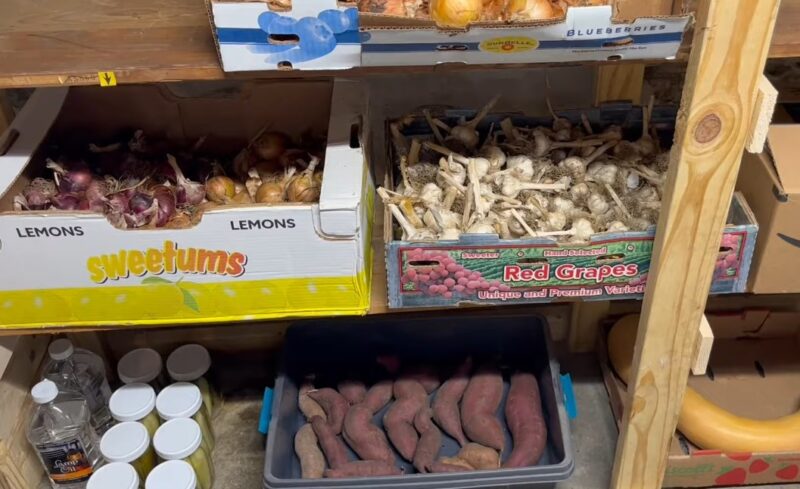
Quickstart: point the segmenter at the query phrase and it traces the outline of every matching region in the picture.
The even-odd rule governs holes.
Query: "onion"
[[[265,160],[276,160],[285,152],[287,147],[290,142],[289,137],[282,133],[269,131],[262,134],[252,143],[252,150],[261,158]]]
[[[173,188],[162,185],[156,187],[152,190],[153,194],[153,197],[157,202],[158,207],[154,221],[156,227],[162,227],[166,225],[174,215],[176,211],[177,200],[175,192]]]
[[[229,203],[236,193],[235,184],[232,179],[224,176],[216,176],[207,180],[205,185],[206,197],[212,201],[221,204]]]
[[[107,198],[106,204],[109,208],[109,212],[116,213],[120,214],[129,211],[129,202],[130,198],[125,190],[121,192],[118,192],[111,195]]]
[[[86,191],[92,180],[92,175],[89,169],[82,163],[76,168],[68,170],[58,163],[48,159],[47,168],[53,170],[55,180],[60,192],[65,193],[78,193]]]
[[[231,200],[232,203],[241,204],[249,204],[254,202],[247,190],[243,190],[243,191],[236,193]]]
[[[305,203],[316,202],[319,200],[321,190],[320,179],[314,177],[314,171],[319,162],[318,158],[312,156],[312,160],[309,165],[309,167],[298,175],[291,179],[286,187],[286,192],[287,200],[291,202],[307,202]]]
[[[176,159],[171,155],[167,153],[167,161],[175,173],[178,188],[177,199],[177,204],[198,205],[204,201],[206,193],[204,186],[200,183],[192,181],[186,178],[177,163]]]
[[[258,203],[277,203],[284,202],[284,186],[282,183],[273,181],[264,183],[259,186],[256,192],[255,201]]]
[[[136,192],[131,198],[129,202],[129,208],[130,212],[123,214],[124,219],[127,227],[136,228],[141,227],[149,223],[154,215],[158,212],[159,208],[158,201],[152,196],[142,192]]]
[[[430,4],[429,8],[432,19],[439,25],[443,27],[460,28],[465,28],[469,23],[478,21],[481,17],[483,6],[483,0],[430,0]]]
[[[506,17],[509,19],[515,19],[538,20],[554,18],[562,15],[563,13],[559,7],[553,5],[550,0],[511,0],[508,4],[506,11]]]
[[[50,204],[51,198],[56,194],[56,187],[54,182],[43,178],[35,178],[30,184],[23,189],[22,195],[25,199],[27,208],[33,210],[39,210],[47,208]]]
[[[52,203],[54,208],[61,210],[79,210],[81,202],[81,200],[78,195],[74,194],[66,193],[59,193],[52,198]]]
[[[131,198],[129,202],[129,209],[132,213],[136,214],[140,214],[146,212],[152,207],[154,199],[151,195],[146,194],[142,192],[136,192]]]

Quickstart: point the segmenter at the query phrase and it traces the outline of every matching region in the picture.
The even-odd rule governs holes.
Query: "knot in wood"
[[[713,113],[707,115],[700,121],[695,130],[694,137],[696,141],[702,144],[708,143],[715,139],[720,134],[722,127],[722,121],[718,115]]]

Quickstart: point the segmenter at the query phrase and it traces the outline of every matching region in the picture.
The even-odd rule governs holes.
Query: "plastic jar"
[[[168,374],[175,382],[190,382],[196,384],[201,391],[204,404],[209,414],[214,415],[219,404],[219,397],[208,381],[206,376],[211,366],[210,354],[206,348],[197,344],[188,344],[178,348],[169,355],[166,364]]]
[[[196,476],[191,466],[187,462],[179,460],[174,460],[163,463],[157,466],[151,473],[146,480],[145,489],[198,489]]]
[[[95,471],[88,482],[86,489],[138,489],[140,486],[140,479],[137,472],[130,464],[124,463],[110,463]]]
[[[132,465],[138,474],[140,480],[145,480],[150,472],[156,465],[156,459],[155,454],[150,444],[150,437],[146,428],[143,424],[136,422],[125,422],[114,426],[103,435],[100,444],[100,452],[108,463],[120,462]]]
[[[170,420],[159,428],[153,440],[153,445],[158,456],[163,460],[184,460],[191,465],[196,474],[198,489],[211,489],[214,481],[214,470],[211,455],[204,446],[202,442],[202,431],[199,425],[192,419],[183,418]]]
[[[210,418],[203,402],[200,390],[196,385],[186,382],[178,382],[167,387],[159,393],[156,402],[156,408],[159,415],[164,421],[182,418],[192,418],[197,422],[202,431],[202,437],[210,452],[214,447],[215,442],[213,432],[209,422]]]
[[[111,397],[109,403],[109,408],[114,419],[119,422],[140,422],[146,427],[150,437],[152,438],[160,425],[160,419],[155,409],[156,403],[156,395],[154,390],[150,385],[142,383],[133,383],[124,385],[115,391]]]
[[[158,393],[167,383],[163,371],[163,361],[159,353],[152,349],[148,348],[141,348],[129,352],[121,358],[117,366],[118,375],[120,379],[124,384],[138,383],[143,383],[150,384]]]

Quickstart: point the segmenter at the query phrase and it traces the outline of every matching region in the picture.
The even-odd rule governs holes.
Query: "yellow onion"
[[[207,180],[206,185],[206,196],[209,200],[221,204],[229,203],[236,193],[235,184],[233,180],[224,176],[216,176]]]
[[[246,204],[253,203],[253,200],[246,189],[242,191],[237,192],[231,200],[232,203],[241,204]]]
[[[481,17],[483,4],[483,0],[430,0],[430,13],[433,20],[440,26],[454,28],[465,28],[469,23],[478,21]]]
[[[256,192],[255,201],[258,203],[279,203],[284,202],[284,185],[278,181],[264,182],[259,186]]]
[[[269,131],[260,135],[253,143],[252,148],[256,155],[257,155],[264,160],[276,160],[285,152],[287,147],[290,143],[289,137],[282,133]]]
[[[292,179],[287,186],[286,191],[287,200],[291,202],[301,202],[310,203],[319,201],[321,188],[320,184],[321,180],[315,178],[314,174],[304,171]]]
[[[510,0],[506,9],[506,18],[511,19],[540,20],[552,19],[563,15],[562,9],[551,2],[551,0]]]

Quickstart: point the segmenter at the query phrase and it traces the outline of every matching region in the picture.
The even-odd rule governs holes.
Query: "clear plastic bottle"
[[[54,489],[84,489],[93,472],[103,463],[97,445],[97,436],[90,422],[91,415],[87,403],[79,392],[59,388],[55,383],[49,380],[44,380],[32,387],[31,394],[36,405],[31,420],[28,431],[28,439],[38,455]]]
[[[91,412],[91,423],[100,436],[111,427],[114,421],[108,408],[108,402],[111,396],[111,391],[105,375],[104,363],[100,357],[87,350],[76,351],[69,339],[58,339],[51,343],[48,350],[51,361],[45,371],[44,378],[51,380],[61,387],[79,391],[85,399]]]

